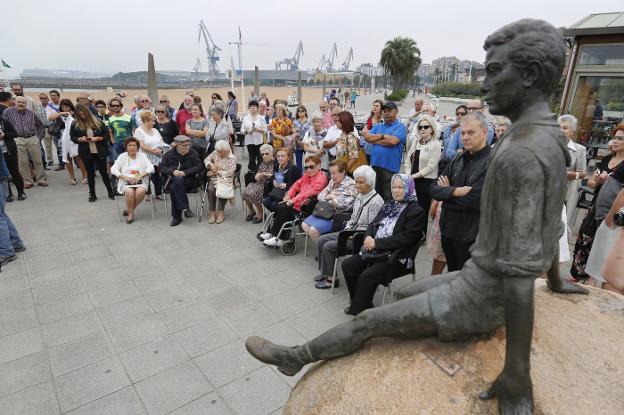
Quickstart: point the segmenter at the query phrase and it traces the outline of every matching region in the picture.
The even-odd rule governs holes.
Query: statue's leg
[[[450,273],[435,275],[413,282],[399,289],[395,295],[395,299],[399,300],[419,294],[429,290],[430,289],[449,282],[456,278],[459,274],[459,271]]]
[[[558,244],[555,250],[555,254],[550,267],[547,273],[547,286],[553,291],[560,293],[589,294],[589,291],[585,288],[577,284],[561,279],[559,268],[559,247]]]
[[[360,348],[367,340],[377,337],[405,337],[416,338],[432,336],[436,334],[436,323],[432,314],[427,293],[412,297],[376,308],[366,310],[351,320],[329,330],[302,346],[290,347],[279,346],[259,337],[249,337],[246,342],[246,348],[253,356],[264,363],[276,365],[281,372],[290,376],[294,375],[306,364],[316,361],[330,359],[350,354]]]

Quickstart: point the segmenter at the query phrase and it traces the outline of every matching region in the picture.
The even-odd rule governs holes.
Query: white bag
[[[234,191],[233,182],[232,178],[227,178],[223,173],[219,173],[219,176],[217,177],[216,190],[216,197],[222,199],[234,199]]]
[[[607,256],[614,244],[617,234],[617,227],[613,229],[609,228],[604,220],[603,220],[596,232],[591,250],[587,262],[585,269],[585,272],[596,280],[601,283],[606,282],[603,273],[603,267]]]

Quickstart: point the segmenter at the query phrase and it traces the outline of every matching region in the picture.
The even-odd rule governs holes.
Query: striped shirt
[[[44,127],[41,121],[34,112],[26,108],[22,111],[19,111],[15,106],[7,109],[2,114],[3,118],[11,123],[14,127],[18,134],[18,137],[30,137],[36,135],[40,138],[43,138],[45,134]]]

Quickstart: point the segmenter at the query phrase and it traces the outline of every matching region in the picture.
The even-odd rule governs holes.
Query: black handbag
[[[338,232],[344,230],[347,224],[351,217],[351,213],[349,212],[339,212],[341,213],[336,213],[333,218],[332,228],[331,232]]]
[[[336,214],[336,210],[335,206],[331,203],[326,201],[319,201],[316,205],[312,213],[315,216],[322,219],[331,220]]]
[[[268,197],[269,197],[273,200],[278,201],[282,201],[287,192],[287,189],[284,189],[274,188],[269,192]]]
[[[388,252],[372,250],[374,251],[367,251],[363,246],[360,252],[361,260],[366,263],[373,264],[371,263],[385,262],[391,253]]]
[[[53,123],[48,126],[48,131],[51,136],[58,136],[65,126],[65,124],[61,117],[59,117]]]

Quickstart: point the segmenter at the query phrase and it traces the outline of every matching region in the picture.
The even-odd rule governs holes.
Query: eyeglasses
[[[190,147],[190,144],[188,143],[184,143],[186,144],[179,144],[176,146],[184,148],[189,147]]]
[[[418,130],[428,130],[426,129],[432,128],[428,125],[420,125],[419,127],[418,125]]]
[[[316,168],[316,165],[306,165],[305,167],[304,165],[304,170],[310,170]]]
[[[121,106],[122,105],[112,104],[108,106],[112,107],[110,108],[120,108]]]
[[[265,153],[261,153],[262,156],[266,155],[270,155],[273,153],[267,152]]]
[[[482,109],[482,107],[468,107],[468,111],[473,111]]]
[[[212,97],[210,98],[214,100],[218,98],[216,96],[212,96]]]
[[[467,114],[464,112],[456,112],[456,116],[464,116]]]
[[[148,100],[140,100],[140,102],[143,102],[141,103],[146,102],[151,102]]]
[[[157,114],[164,114],[165,112],[166,111],[158,110],[154,112]]]
[[[307,111],[303,109],[299,109],[298,112],[302,112],[304,113]]]
[[[169,102],[170,101],[165,100],[161,100],[160,102],[161,104],[165,104]]]
[[[100,109],[104,109],[107,107],[100,105],[99,105],[95,108]]]

